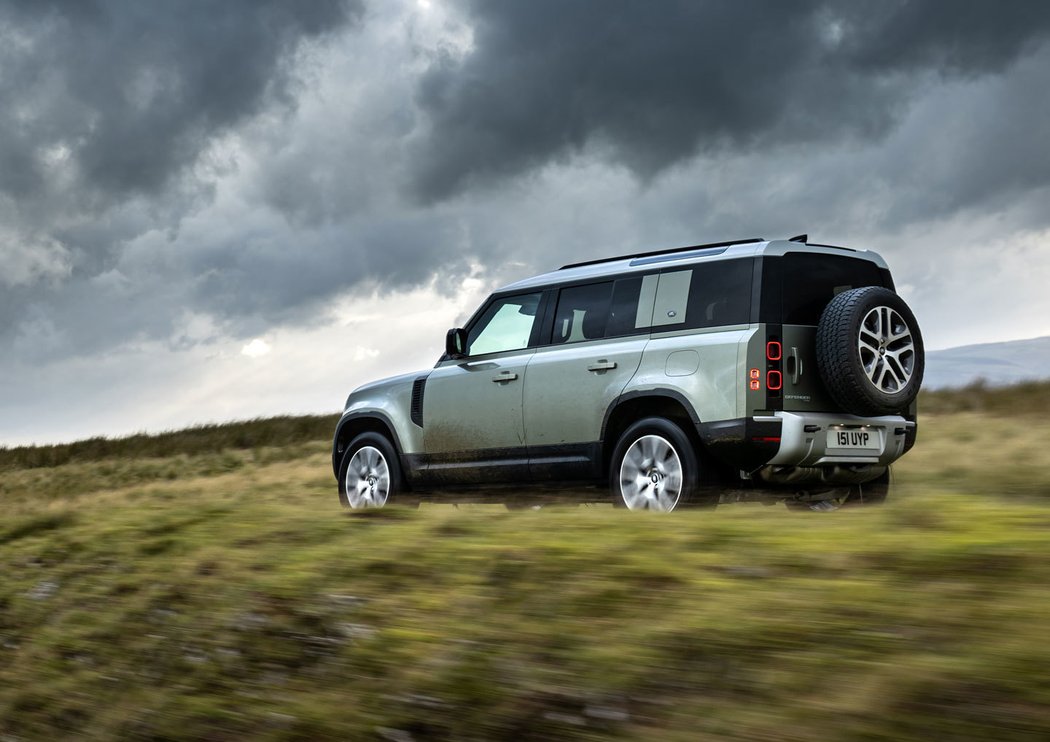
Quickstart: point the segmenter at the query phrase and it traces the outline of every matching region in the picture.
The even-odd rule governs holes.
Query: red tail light
[[[767,406],[773,409],[780,409],[783,397],[783,381],[782,370],[783,348],[782,339],[779,326],[769,326],[765,346],[765,366],[761,369],[765,383],[765,401]]]

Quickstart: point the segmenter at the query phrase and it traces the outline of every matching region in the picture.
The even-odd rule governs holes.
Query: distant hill
[[[928,352],[923,387],[927,389],[936,389],[965,386],[979,379],[985,380],[989,385],[1004,386],[1024,381],[1050,378],[1050,336],[1024,340],[963,346],[949,349]]]

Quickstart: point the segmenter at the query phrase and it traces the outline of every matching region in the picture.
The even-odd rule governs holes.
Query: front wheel
[[[393,447],[385,437],[376,433],[366,432],[355,437],[345,451],[340,465],[339,484],[340,500],[351,509],[375,508],[384,507],[392,497],[397,498],[405,491],[398,457]]]
[[[651,510],[668,512],[687,504],[714,504],[718,500],[700,496],[700,466],[693,444],[677,424],[662,418],[647,418],[634,423],[621,436],[614,450],[610,468],[610,485],[614,502],[633,510]]]

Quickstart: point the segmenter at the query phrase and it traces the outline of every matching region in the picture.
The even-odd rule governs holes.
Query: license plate
[[[881,451],[881,441],[879,432],[875,430],[853,429],[832,429],[827,432],[827,449],[856,449]]]

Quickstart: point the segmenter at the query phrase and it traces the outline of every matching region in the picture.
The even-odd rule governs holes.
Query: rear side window
[[[749,324],[750,317],[754,260],[723,260],[694,268],[689,295],[686,324],[687,328],[701,328],[743,324]]]
[[[560,289],[549,341],[553,344],[563,344],[609,337],[619,337],[656,332],[745,324],[750,322],[751,301],[754,260],[721,260],[684,269],[677,269]]]
[[[653,317],[653,331],[707,328],[750,323],[753,265],[753,260],[725,260],[698,265],[690,269],[667,271],[660,274]]]
[[[843,291],[868,286],[885,286],[886,282],[879,267],[870,261],[846,256],[824,255],[805,253],[789,253],[781,257],[766,258],[763,267],[762,321],[766,322],[799,325],[817,325],[823,310],[832,298]]]
[[[682,329],[686,327],[688,301],[693,272],[692,269],[662,272],[659,276],[652,323],[654,327],[663,330]]]

